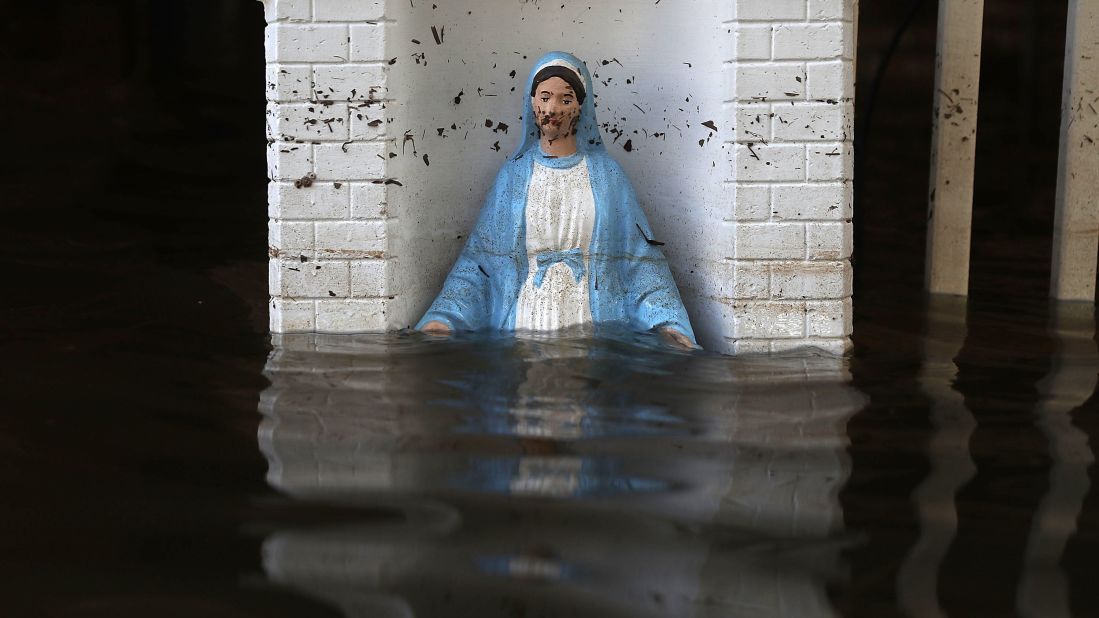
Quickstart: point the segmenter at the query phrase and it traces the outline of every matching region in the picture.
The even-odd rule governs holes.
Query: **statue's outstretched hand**
[[[691,350],[698,348],[688,337],[679,331],[669,327],[660,329],[660,333],[664,339],[674,346],[684,349]]]
[[[424,325],[421,331],[429,335],[442,336],[448,336],[451,332],[450,328],[442,322],[438,321],[431,321]]]

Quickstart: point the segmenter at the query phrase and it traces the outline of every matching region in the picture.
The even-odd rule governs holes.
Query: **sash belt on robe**
[[[582,248],[577,247],[569,250],[547,251],[538,254],[536,258],[537,268],[533,281],[535,287],[540,288],[547,270],[552,266],[558,263],[564,263],[570,268],[577,283],[581,281],[585,273],[584,257]]]

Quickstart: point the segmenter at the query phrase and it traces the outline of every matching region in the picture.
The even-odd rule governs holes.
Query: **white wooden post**
[[[1093,301],[1095,296],[1096,263],[1099,246],[1099,110],[1099,0],[1071,0],[1069,6],[1062,111],[1061,135],[1052,268],[1051,295],[1057,299]]]
[[[972,203],[984,0],[940,0],[938,43],[936,66],[933,143],[928,221],[926,286],[931,293],[967,295],[972,212]]]

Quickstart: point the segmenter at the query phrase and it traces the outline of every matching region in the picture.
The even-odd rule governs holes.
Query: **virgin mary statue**
[[[537,61],[528,79],[523,116],[524,139],[499,172],[474,229],[436,299],[416,327],[422,331],[443,334],[459,330],[528,331],[545,332],[616,325],[638,331],[656,331],[683,347],[696,347],[693,330],[669,268],[623,169],[607,152],[601,136],[595,110],[591,76],[583,63],[569,53],[551,52]]]

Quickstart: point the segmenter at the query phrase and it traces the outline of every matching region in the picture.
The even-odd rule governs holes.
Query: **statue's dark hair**
[[[558,77],[564,80],[572,89],[576,97],[579,104],[582,106],[586,97],[586,92],[581,80],[576,72],[566,67],[557,65],[544,67],[535,75],[531,89],[530,96],[535,96],[539,85],[543,82],[553,77]]]

